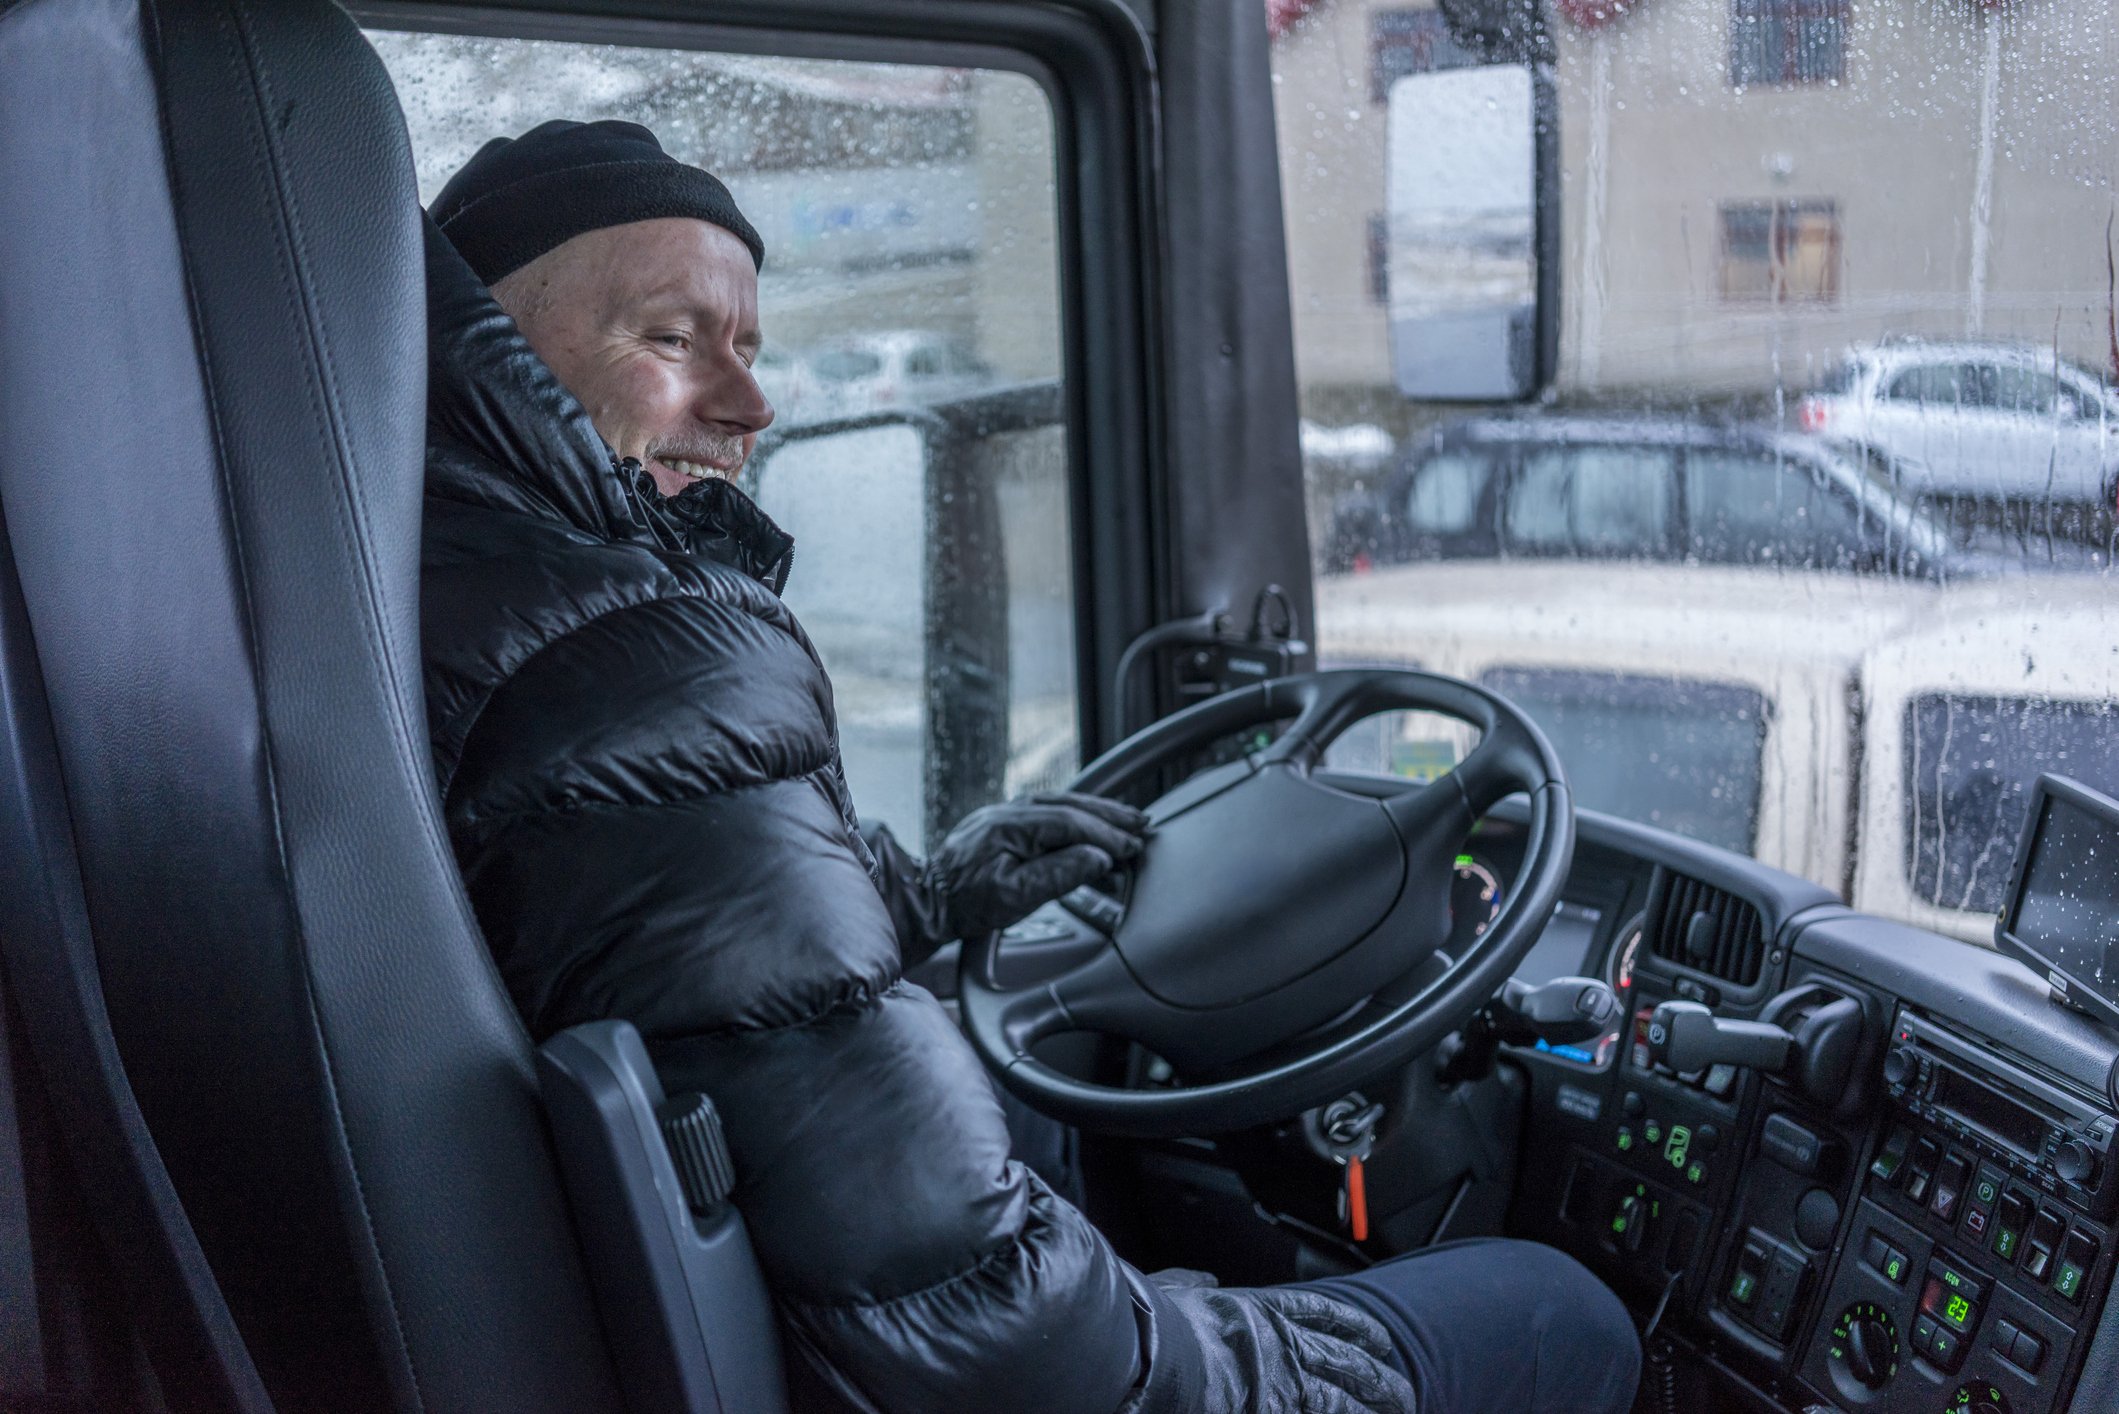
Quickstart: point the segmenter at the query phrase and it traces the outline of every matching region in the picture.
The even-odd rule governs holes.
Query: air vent
[[[1654,956],[1712,975],[1738,987],[1750,987],[1758,981],[1764,960],[1765,943],[1762,919],[1756,907],[1722,890],[1665,869],[1659,873],[1650,904],[1648,934]]]

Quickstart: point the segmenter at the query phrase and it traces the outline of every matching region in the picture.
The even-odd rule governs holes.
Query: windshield
[[[1580,803],[1745,853],[1839,891],[1858,907],[1970,939],[1989,939],[2033,778],[2048,769],[2119,789],[2119,618],[2111,578],[2119,437],[2108,389],[2118,367],[2119,19],[2105,0],[1988,6],[1959,0],[1671,0],[1538,6],[1525,64],[1466,5],[1458,26],[1431,4],[1316,0],[1272,5],[1273,70],[1323,664],[1412,664],[1486,683],[1521,702],[1556,742]],[[1377,768],[1431,773],[1428,753],[1385,744]]]

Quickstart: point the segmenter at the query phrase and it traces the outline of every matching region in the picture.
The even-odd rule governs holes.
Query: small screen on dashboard
[[[1535,987],[1558,977],[1572,975],[1592,975],[1589,955],[1601,914],[1599,910],[1562,901],[1535,944],[1516,969],[1515,978]]]
[[[2108,1000],[2119,999],[2119,824],[2059,795],[2046,794],[2007,930],[2051,965]]]
[[[2017,1104],[1995,1090],[1948,1067],[1940,1067],[1935,1099],[1937,1103],[1965,1117],[2028,1154],[2039,1154],[2046,1130],[2039,1116]]]

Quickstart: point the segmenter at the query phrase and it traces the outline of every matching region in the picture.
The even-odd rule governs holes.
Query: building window
[[[1370,14],[1370,82],[1372,102],[1385,103],[1392,82],[1407,75],[1480,65],[1483,61],[1452,38],[1441,12],[1433,8],[1376,10]]]
[[[1784,201],[1725,203],[1720,208],[1720,287],[1723,300],[1739,302],[1834,304],[1839,298],[1841,231],[1835,200],[1794,200]]]
[[[1366,255],[1367,289],[1370,302],[1385,305],[1388,301],[1388,220],[1381,212],[1368,215],[1366,223]]]
[[[1845,34],[1848,0],[1731,0],[1731,84],[1741,87],[1754,84],[1785,85],[1836,81],[1845,77]]]

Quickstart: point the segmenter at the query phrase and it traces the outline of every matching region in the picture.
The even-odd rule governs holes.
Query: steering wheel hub
[[[1255,1001],[1370,945],[1402,957],[1377,984],[1417,962],[1400,939],[1377,936],[1406,893],[1405,848],[1380,801],[1336,791],[1282,763],[1250,773],[1241,784],[1154,822],[1139,876],[1188,880],[1188,888],[1140,887],[1114,937],[1115,948],[1148,993],[1176,1008],[1219,1010]]]

